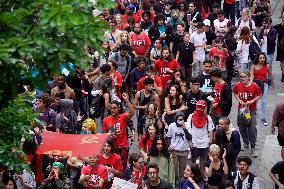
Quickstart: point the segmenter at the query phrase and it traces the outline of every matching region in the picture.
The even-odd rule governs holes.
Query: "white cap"
[[[210,20],[209,19],[205,19],[203,22],[205,26],[210,26],[211,24]]]

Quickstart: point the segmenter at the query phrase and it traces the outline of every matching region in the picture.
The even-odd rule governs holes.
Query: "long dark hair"
[[[180,86],[177,85],[173,85],[169,88],[174,87],[176,89],[176,93],[177,93],[175,97],[176,98],[175,101],[176,99],[176,104],[181,104],[180,94],[181,95],[182,94]],[[169,102],[171,105],[174,99],[170,94],[170,92],[168,96],[167,97],[169,98]]]
[[[148,131],[148,128],[151,126],[153,126],[156,130],[156,136],[158,133],[158,129],[157,124],[153,125],[148,125],[146,127],[145,136],[143,142],[144,147],[146,147],[147,141],[150,137],[150,135]]]
[[[128,159],[130,167],[133,167],[134,166],[133,162],[137,162],[140,158],[143,158],[142,154],[138,153],[131,153],[129,156],[129,161]]]
[[[164,157],[169,158],[170,156],[167,145],[164,138],[163,139],[162,135],[157,135],[154,139],[151,147],[148,153],[149,156],[157,157],[159,155],[159,151],[157,149],[157,141],[160,140],[162,141],[163,147],[161,152],[163,156],[166,156]]]
[[[204,178],[202,173],[198,165],[197,164],[193,164],[193,163],[189,165],[192,173],[193,173],[194,176],[191,178],[197,183],[204,182]]]
[[[262,55],[266,58],[265,59],[264,65],[267,65],[267,58],[264,52],[259,52],[261,53],[258,53],[253,61],[253,64],[256,65],[259,63],[259,59],[260,55]]]

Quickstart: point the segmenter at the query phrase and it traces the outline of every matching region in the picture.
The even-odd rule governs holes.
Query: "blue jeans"
[[[268,86],[268,84],[266,83],[264,83],[264,89],[261,100],[261,117],[262,119],[266,119],[267,117],[266,118],[267,114],[266,107],[267,101],[268,89],[269,91]]]
[[[270,71],[272,71],[272,66],[274,55],[275,54],[266,54],[268,64],[270,65]]]
[[[237,19],[239,19],[241,17],[240,10],[241,10],[240,5],[240,1],[236,1],[235,4],[235,10]]]

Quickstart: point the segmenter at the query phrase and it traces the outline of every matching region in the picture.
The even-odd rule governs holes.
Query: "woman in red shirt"
[[[251,154],[254,158],[258,156],[258,154],[255,150],[255,149],[257,134],[256,123],[257,125],[256,118],[256,105],[257,101],[261,98],[261,91],[257,84],[253,82],[250,81],[250,72],[246,71],[242,71],[244,72],[240,72],[240,82],[237,83],[233,89],[233,92],[235,97],[239,102],[239,112],[241,108],[248,108],[250,112],[251,118],[250,123],[248,124],[243,122],[240,116],[238,116],[237,123],[238,124],[240,133],[244,143],[244,148],[245,150],[249,148],[249,144],[251,147]]]
[[[270,69],[270,65],[267,63],[267,59],[265,53],[261,52],[256,57],[251,67],[251,72],[250,70],[251,76],[251,81],[254,81],[259,87],[262,91],[261,108],[261,120],[264,126],[268,126],[267,125],[266,117],[267,119],[266,110],[266,103],[268,92],[267,76],[268,76],[270,80],[272,85],[271,86],[273,90],[274,88],[274,82],[272,74]]]
[[[145,157],[143,158],[147,158],[147,154],[151,146],[152,146],[153,140],[157,134],[158,130],[155,123],[155,125],[147,125],[146,133],[143,135],[141,137],[139,141],[139,147],[141,154]]]
[[[117,177],[122,177],[122,172],[123,170],[121,157],[115,153],[114,152],[114,144],[113,140],[109,139],[108,139],[105,144],[103,151],[103,153],[99,155],[98,165],[103,165],[107,168],[108,172],[108,179],[105,185],[106,188],[111,188],[112,184],[112,180],[114,176]]]

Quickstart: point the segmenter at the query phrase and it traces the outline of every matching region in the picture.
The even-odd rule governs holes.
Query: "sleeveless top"
[[[264,81],[266,80],[266,77],[268,72],[267,65],[263,65],[261,69],[258,70],[254,68],[254,79],[256,79]]]
[[[255,22],[256,27],[261,27],[262,25],[263,19],[267,16],[260,15],[259,16],[255,16],[254,20]],[[268,13],[268,7],[267,5],[263,7],[262,7],[259,5],[258,4],[255,10],[255,14],[259,13],[260,12],[264,12]]]

